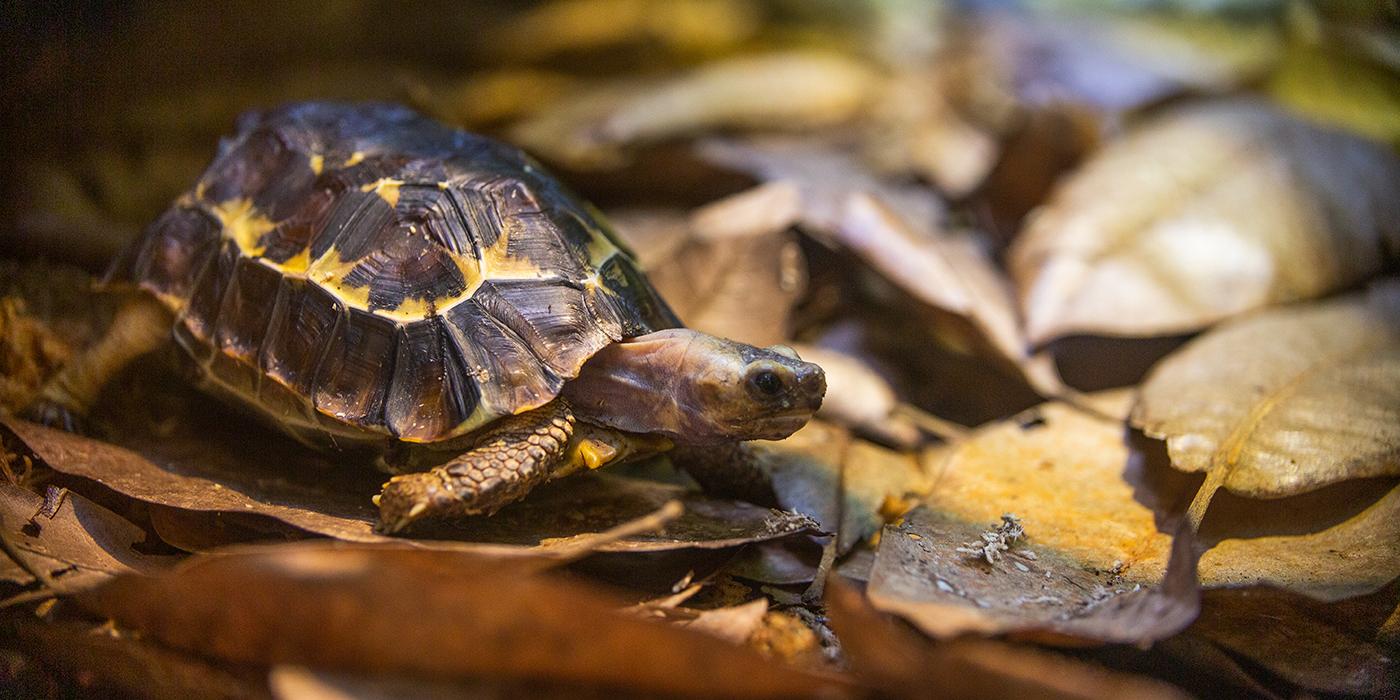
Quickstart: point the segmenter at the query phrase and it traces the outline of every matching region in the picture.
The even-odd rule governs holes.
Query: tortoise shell
[[[201,368],[207,387],[262,412],[293,435],[318,444],[379,440],[432,443],[453,440],[501,417],[544,405],[602,347],[621,339],[680,325],[600,217],[518,150],[483,137],[451,129],[398,106],[307,103],[245,116],[196,184],[148,228],[113,273],[152,293],[176,313],[174,337]]]

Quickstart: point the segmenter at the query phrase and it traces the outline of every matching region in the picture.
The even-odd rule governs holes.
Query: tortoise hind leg
[[[538,409],[503,419],[484,433],[473,448],[448,462],[427,472],[404,474],[393,477],[376,500],[380,510],[379,531],[395,534],[419,519],[493,513],[503,506],[520,498],[570,461],[570,444],[575,432],[576,420],[568,404],[562,400],[556,400]]]
[[[143,293],[134,296],[119,307],[107,332],[92,346],[67,364],[42,387],[38,395],[24,410],[24,415],[37,422],[72,430],[78,427],[105,384],[135,359],[160,347],[169,336],[172,323],[171,313],[153,297]]]

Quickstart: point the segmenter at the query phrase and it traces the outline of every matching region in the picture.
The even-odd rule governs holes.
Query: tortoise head
[[[826,388],[824,371],[817,365],[801,360],[793,350],[779,345],[765,349],[685,329],[670,329],[611,345],[590,359],[579,376],[565,388],[566,395],[585,418],[631,432],[665,434],[680,444],[710,444],[739,440],[786,438],[805,424],[821,404]]]

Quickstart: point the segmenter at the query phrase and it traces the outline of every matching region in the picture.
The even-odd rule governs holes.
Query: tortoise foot
[[[561,399],[538,409],[504,419],[484,434],[475,447],[442,465],[426,472],[397,475],[386,483],[377,501],[381,513],[377,531],[387,534],[400,533],[419,520],[490,514],[521,498],[533,488],[547,479],[567,462],[575,425],[573,413]]]

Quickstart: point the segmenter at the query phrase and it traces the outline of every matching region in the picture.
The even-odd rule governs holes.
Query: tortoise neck
[[[565,385],[563,393],[583,420],[633,433],[660,433],[682,443],[707,438],[699,428],[698,407],[691,397],[688,355],[705,345],[705,335],[688,329],[669,329],[613,344],[601,350],[585,363],[578,376]]]

